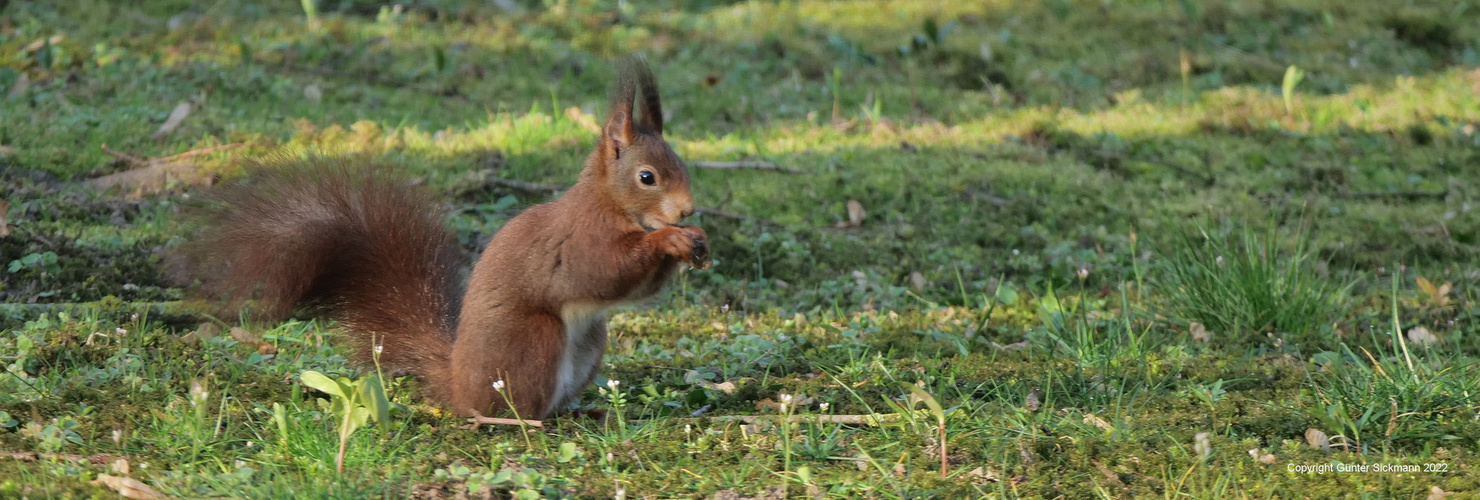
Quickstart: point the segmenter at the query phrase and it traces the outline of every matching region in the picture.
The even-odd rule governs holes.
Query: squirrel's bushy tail
[[[220,189],[212,196],[197,222],[201,224],[199,236],[184,246],[185,262],[207,296],[236,308],[252,300],[252,312],[260,317],[281,318],[297,308],[324,314],[340,322],[349,335],[355,361],[371,362],[376,346],[381,346],[380,363],[433,380],[428,387],[446,387],[437,381],[445,378],[461,300],[462,253],[446,226],[446,213],[426,192],[411,185],[406,177],[387,167],[341,158],[317,157],[306,159],[278,159],[254,163],[246,180]]]

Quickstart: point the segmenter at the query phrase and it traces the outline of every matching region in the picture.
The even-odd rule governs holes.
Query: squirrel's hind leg
[[[542,313],[515,315],[520,320],[511,322],[488,321],[476,327],[482,331],[474,336],[462,329],[453,350],[452,364],[460,373],[453,374],[452,411],[464,415],[479,414],[492,417],[515,416],[507,413],[511,401],[519,419],[542,419],[551,413],[556,393],[559,371],[566,347],[564,326],[559,317]]]

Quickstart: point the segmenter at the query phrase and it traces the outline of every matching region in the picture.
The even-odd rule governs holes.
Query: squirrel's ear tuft
[[[634,120],[634,101],[638,88],[637,79],[628,66],[619,67],[617,83],[613,93],[608,117],[604,127],[601,141],[604,152],[615,157],[617,148],[624,148],[632,144],[636,138],[636,130]]]
[[[649,131],[661,136],[663,132],[663,116],[658,84],[648,65],[642,59],[632,58],[627,62],[641,97],[641,125]]]

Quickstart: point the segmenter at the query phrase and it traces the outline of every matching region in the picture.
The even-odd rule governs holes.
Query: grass
[[[1038,497],[1415,496],[1480,488],[1476,473],[1480,226],[1473,186],[1480,182],[1480,8],[1461,2],[1080,2],[566,1],[494,3],[435,0],[395,7],[377,2],[11,1],[0,5],[0,190],[9,234],[0,243],[0,496],[94,496],[109,491],[90,482],[124,457],[131,476],[166,494],[191,497],[714,496]],[[135,168],[102,148],[150,159],[231,143],[241,148],[188,159],[208,175],[239,176],[240,156],[307,151],[364,155],[403,168],[446,197],[457,237],[471,255],[514,213],[545,198],[488,179],[569,185],[595,139],[582,120],[600,119],[615,55],[645,53],[662,81],[670,142],[688,161],[762,159],[803,172],[693,170],[697,203],[749,218],[697,217],[715,241],[715,268],[681,275],[658,301],[615,314],[603,378],[579,402],[613,416],[604,423],[564,415],[543,429],[470,429],[415,397],[415,380],[388,377],[385,427],[349,433],[339,474],[340,440],[328,397],[299,383],[305,370],[355,380],[375,371],[348,365],[333,341],[335,325],[305,319],[267,325],[199,315],[169,276],[168,251],[187,237],[179,214],[203,188],[181,179],[157,195],[94,191],[82,181]],[[1439,466],[1443,471],[1311,474],[1294,468],[1334,463]],[[882,425],[831,423],[817,416],[892,414]],[[155,134],[182,102],[192,109],[173,131]],[[746,415],[797,417],[752,425],[722,418]],[[1325,434],[1329,450],[1307,444],[1309,428]],[[866,208],[861,225],[850,223],[849,201]],[[220,327],[219,335],[192,334],[204,320]]]
[[[1247,227],[1237,234],[1221,234],[1204,231],[1197,237],[1181,243],[1167,263],[1162,286],[1170,303],[1169,309],[1187,322],[1203,325],[1203,331],[1230,334],[1234,341],[1249,340],[1246,333],[1263,334],[1281,344],[1293,331],[1301,334],[1300,344],[1309,348],[1320,346],[1322,339],[1331,339],[1333,321],[1345,315],[1348,288],[1335,277],[1320,278],[1313,268],[1313,253],[1305,247],[1305,236],[1299,228],[1291,238],[1294,242],[1287,251],[1279,242],[1280,237],[1274,224],[1270,222],[1261,234]]]

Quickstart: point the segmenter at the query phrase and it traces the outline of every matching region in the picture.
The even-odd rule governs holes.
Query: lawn
[[[1313,0],[780,1],[424,0],[397,5],[372,1],[0,1],[0,299],[0,497],[110,497],[128,480],[166,496],[255,498],[852,497],[1406,497],[1438,498],[1480,490],[1480,98],[1480,4],[1447,1]],[[342,436],[331,396],[303,384],[305,371],[372,381],[377,370],[348,364],[333,323],[306,317],[273,324],[211,313],[172,267],[171,252],[190,237],[189,210],[214,183],[241,178],[246,157],[338,153],[397,166],[447,200],[451,228],[470,257],[512,216],[572,183],[594,143],[618,57],[643,54],[662,83],[667,139],[690,164],[699,224],[710,234],[715,266],[683,273],[655,300],[614,313],[602,373],[579,406],[608,412],[605,421],[567,413],[538,428],[474,428],[418,398],[417,380],[385,373],[389,417],[347,434],[342,473],[335,469]],[[730,161],[760,162],[776,169],[699,167]]]

